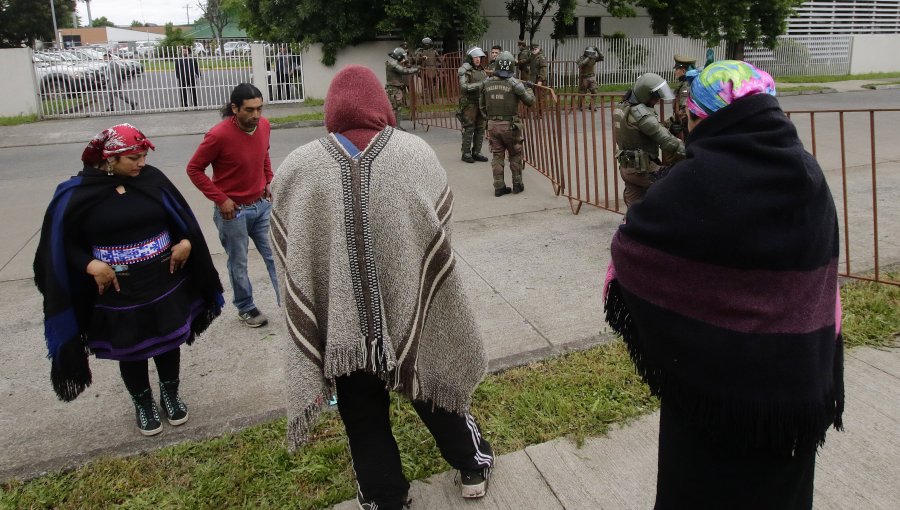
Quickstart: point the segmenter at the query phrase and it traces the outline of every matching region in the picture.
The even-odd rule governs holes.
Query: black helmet
[[[397,47],[389,53],[388,52],[388,56],[398,61],[403,61],[407,57],[407,53],[402,47]]]
[[[503,78],[508,78],[513,76],[514,69],[516,61],[514,56],[508,51],[502,51],[498,56],[495,62],[496,64],[494,75]]]

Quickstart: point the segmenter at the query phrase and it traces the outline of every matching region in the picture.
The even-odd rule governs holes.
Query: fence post
[[[251,66],[252,78],[252,84],[258,88],[262,93],[264,104],[268,104],[272,99],[269,95],[269,90],[267,82],[267,74],[265,48],[264,44],[255,43],[250,45]]]

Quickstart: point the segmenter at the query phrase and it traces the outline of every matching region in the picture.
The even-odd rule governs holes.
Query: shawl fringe
[[[287,424],[287,431],[288,447],[289,451],[294,452],[309,441],[309,436],[311,432],[316,425],[323,409],[325,399],[324,395],[320,395],[313,404],[309,405],[301,411],[296,416],[289,416]]]
[[[349,348],[333,351],[333,355],[327,357],[324,364],[324,377],[329,380],[361,370],[380,375],[383,374],[380,363],[368,346],[366,337],[360,336]],[[394,369],[396,365],[393,348],[389,339],[386,335],[384,339],[385,351],[387,355],[387,363],[388,373]]]
[[[607,321],[615,332],[622,336],[637,371],[655,396],[673,403],[683,417],[715,438],[748,450],[763,448],[778,451],[788,450],[797,453],[813,451],[824,444],[827,430],[832,425],[838,430],[843,430],[842,415],[844,409],[843,366],[843,341],[840,335],[834,361],[834,386],[817,401],[798,403],[764,403],[723,399],[670,376],[653,362],[641,345],[634,326],[634,321],[626,305],[617,281],[613,280],[610,284],[604,308]]]
[[[54,391],[61,401],[70,402],[79,396],[92,382],[92,375],[88,360],[89,351],[83,337],[75,337],[62,345],[56,354],[51,359],[51,380]]]

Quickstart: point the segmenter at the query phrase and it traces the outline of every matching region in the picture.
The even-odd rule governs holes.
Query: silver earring
[[[115,160],[113,159],[108,159],[107,162],[107,175],[111,177],[114,173],[112,169],[113,164]]]

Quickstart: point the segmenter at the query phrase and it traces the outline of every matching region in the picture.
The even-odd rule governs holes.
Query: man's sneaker
[[[160,382],[160,405],[167,420],[171,425],[176,426],[185,423],[188,419],[188,412],[186,406],[180,397],[178,390],[179,386],[179,380]]]
[[[162,432],[162,427],[158,409],[153,401],[152,391],[148,388],[138,395],[131,395],[135,408],[136,421],[140,433],[145,436],[152,436]]]
[[[461,160],[468,163],[474,163],[475,159],[473,158],[472,154],[467,153],[462,155]]]
[[[245,312],[239,313],[239,320],[245,325],[249,327],[255,328],[267,325],[268,321],[267,317],[256,308],[250,310]]]
[[[483,497],[486,493],[490,472],[490,468],[486,468],[482,470],[474,471],[459,470],[458,478],[462,497],[469,499]]]
[[[495,188],[494,193],[495,197],[500,197],[504,195],[508,194],[512,192],[511,188],[507,186],[506,186],[502,188]]]
[[[482,162],[486,162],[490,159],[479,153],[472,152],[472,158],[476,161]]]
[[[357,496],[357,502],[360,510],[406,510],[410,509],[411,499],[408,499],[403,503],[400,506],[380,505],[371,500],[365,500],[358,489]]]
[[[517,193],[523,192],[525,188],[523,183],[514,183],[512,189],[512,193],[516,194]]]

